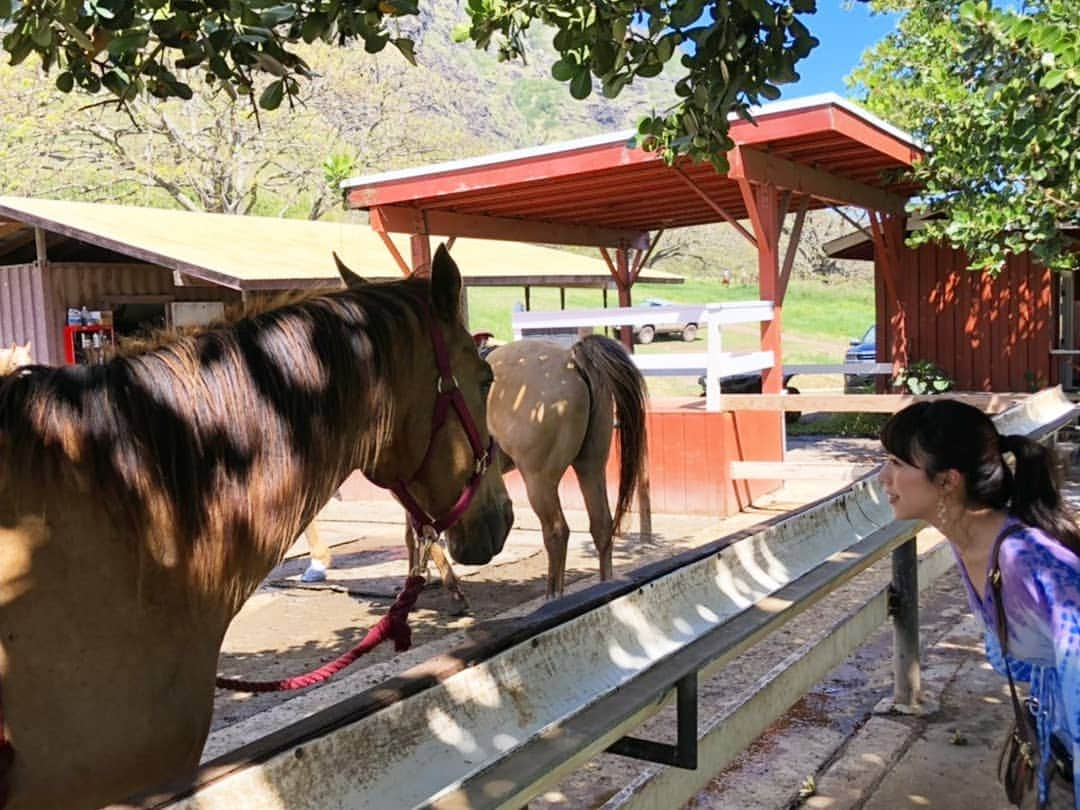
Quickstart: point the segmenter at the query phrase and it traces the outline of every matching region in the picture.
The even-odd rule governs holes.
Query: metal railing
[[[918,562],[914,553],[915,523],[894,521],[876,480],[869,475],[837,494],[757,530],[738,533],[554,602],[525,618],[479,625],[472,645],[458,649],[249,746],[206,764],[193,785],[139,800],[140,806],[213,809],[371,807],[518,808],[597,753],[610,748],[672,764],[650,788],[674,807],[738,753],[891,615],[896,629],[896,701],[909,702],[918,698],[918,592],[921,568],[923,581],[946,571],[952,560],[945,547]],[[895,582],[862,604],[797,666],[785,667],[749,701],[699,738],[693,714],[695,684],[892,552]],[[1057,389],[1036,394],[996,417],[1001,431],[1047,439],[1076,418],[1077,410]],[[675,744],[644,744],[626,736],[677,694],[681,710]],[[692,780],[669,784],[666,776],[697,764]]]

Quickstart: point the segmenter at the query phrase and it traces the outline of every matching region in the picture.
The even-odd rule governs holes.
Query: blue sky
[[[826,92],[835,92],[843,96],[847,95],[843,79],[857,65],[864,50],[880,40],[895,27],[896,15],[870,15],[868,3],[857,2],[849,9],[843,8],[843,0],[818,0],[818,11],[812,15],[800,15],[800,19],[822,43],[808,57],[797,64],[800,80],[795,84],[781,86],[783,100],[803,97]]]

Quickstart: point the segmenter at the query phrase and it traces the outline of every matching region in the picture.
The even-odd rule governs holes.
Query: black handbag
[[[1006,668],[1014,714],[1014,720],[999,756],[998,775],[1010,803],[1018,807],[1032,800],[1026,798],[1029,792],[1037,790],[1037,774],[1041,757],[1037,730],[1032,713],[1027,704],[1019,699],[1015,683],[1006,660]],[[1002,576],[998,561],[998,554],[1001,543],[1017,527],[1012,527],[999,533],[992,550],[990,583],[994,597],[996,618],[995,629],[1003,657],[1007,654],[1008,646],[1007,622],[1002,597]],[[1047,801],[1058,792],[1073,796],[1072,754],[1051,734],[1051,766]],[[1042,810],[1048,803],[1037,802],[1037,807]]]

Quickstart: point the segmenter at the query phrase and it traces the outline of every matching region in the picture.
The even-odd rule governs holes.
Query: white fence
[[[771,369],[777,361],[772,351],[729,352],[723,349],[722,328],[728,324],[769,322],[773,316],[772,301],[748,301],[654,307],[607,308],[576,310],[513,312],[511,325],[515,339],[534,335],[541,337],[559,333],[573,336],[593,328],[628,326],[674,327],[692,322],[707,329],[708,343],[706,351],[656,354],[634,354],[633,359],[645,376],[687,376],[705,379],[706,409],[712,411],[723,410],[720,388],[721,379]],[[784,365],[784,374],[830,374],[863,375],[888,374],[893,370],[889,363],[870,363]]]

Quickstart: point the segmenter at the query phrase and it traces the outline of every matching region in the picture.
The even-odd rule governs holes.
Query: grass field
[[[874,320],[874,295],[871,283],[824,283],[819,280],[795,280],[789,285],[783,309],[783,342],[785,363],[840,363],[851,338],[859,337]],[[634,285],[634,300],[656,297],[679,303],[703,303],[758,299],[757,286],[735,285],[725,288],[718,280],[688,279],[683,285]],[[499,340],[511,340],[510,317],[515,302],[525,302],[521,288],[473,288],[468,291],[471,329],[491,331]],[[724,328],[724,349],[735,351],[755,350],[759,344],[759,328],[753,324],[741,324]],[[653,343],[634,349],[644,353],[706,351],[707,343],[703,329],[698,340],[689,344],[675,338],[658,337]],[[699,389],[694,379],[654,378],[649,379],[651,393],[657,396],[695,395]],[[598,308],[604,305],[600,290],[566,290],[566,309]],[[558,310],[560,306],[559,291],[553,288],[534,288],[531,292],[531,310]],[[837,390],[843,385],[839,375],[796,378],[793,384],[805,390]],[[609,292],[609,306],[616,306],[616,294]]]

